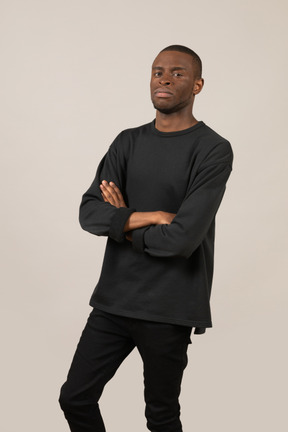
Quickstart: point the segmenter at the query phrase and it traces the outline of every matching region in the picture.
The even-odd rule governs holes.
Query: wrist
[[[154,212],[153,213],[153,219],[152,223],[156,225],[161,224],[161,211],[156,211]]]

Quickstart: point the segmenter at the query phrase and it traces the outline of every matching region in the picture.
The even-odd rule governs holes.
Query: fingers
[[[120,190],[115,184],[116,183],[112,182],[109,183],[105,180],[103,180],[100,186],[102,193],[101,193],[104,200],[105,201],[117,207],[126,207],[126,205],[124,201],[123,196]]]
[[[115,184],[116,183],[110,182],[109,184],[112,188],[113,192],[116,194],[117,198],[120,201],[118,202],[123,201],[124,201],[123,198],[122,194],[120,190]]]
[[[117,202],[117,200],[115,200],[116,196],[115,196],[116,194],[113,188],[104,180],[103,180],[100,186],[100,187],[102,194],[103,197],[106,202],[108,202],[113,205],[116,206]]]

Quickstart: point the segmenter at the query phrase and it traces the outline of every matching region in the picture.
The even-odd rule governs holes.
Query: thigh
[[[148,321],[140,326],[136,341],[137,347],[143,360],[144,370],[145,399],[155,399],[159,401],[166,398],[178,399],[183,372],[188,363],[187,350],[188,346],[191,342],[190,336],[192,329],[191,327],[151,322]]]
[[[133,349],[135,345],[131,338],[125,329],[124,320],[121,326],[121,318],[101,311],[94,308],[88,317],[86,325],[83,330],[72,361],[67,377],[67,381],[62,385],[61,392],[65,394],[67,399],[85,399],[85,397],[91,397],[99,399],[105,385],[113,376],[122,362]]]

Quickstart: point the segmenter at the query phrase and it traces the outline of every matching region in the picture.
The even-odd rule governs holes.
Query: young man
[[[202,121],[197,121],[192,114],[194,98],[202,90],[203,84],[201,60],[195,52],[183,46],[175,45],[163,49],[152,63],[151,98],[156,111],[156,119],[142,126],[122,131],[116,138],[100,162],[94,181],[83,197],[80,208],[80,225],[92,234],[108,237],[100,278],[90,300],[91,311],[77,347],[66,381],[62,386],[59,401],[72,432],[104,432],[105,428],[99,409],[98,402],[105,385],[112,377],[121,363],[136,346],[143,360],[147,427],[151,432],[181,432],[179,397],[183,372],[187,364],[187,350],[193,327],[196,334],[203,334],[212,324],[209,304],[213,270],[215,216],[221,202],[232,167],[233,155],[230,143],[211,129]]]

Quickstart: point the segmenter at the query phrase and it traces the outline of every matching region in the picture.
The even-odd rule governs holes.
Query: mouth
[[[154,91],[154,95],[157,97],[164,98],[170,97],[174,94],[173,93],[165,89],[157,89]]]

